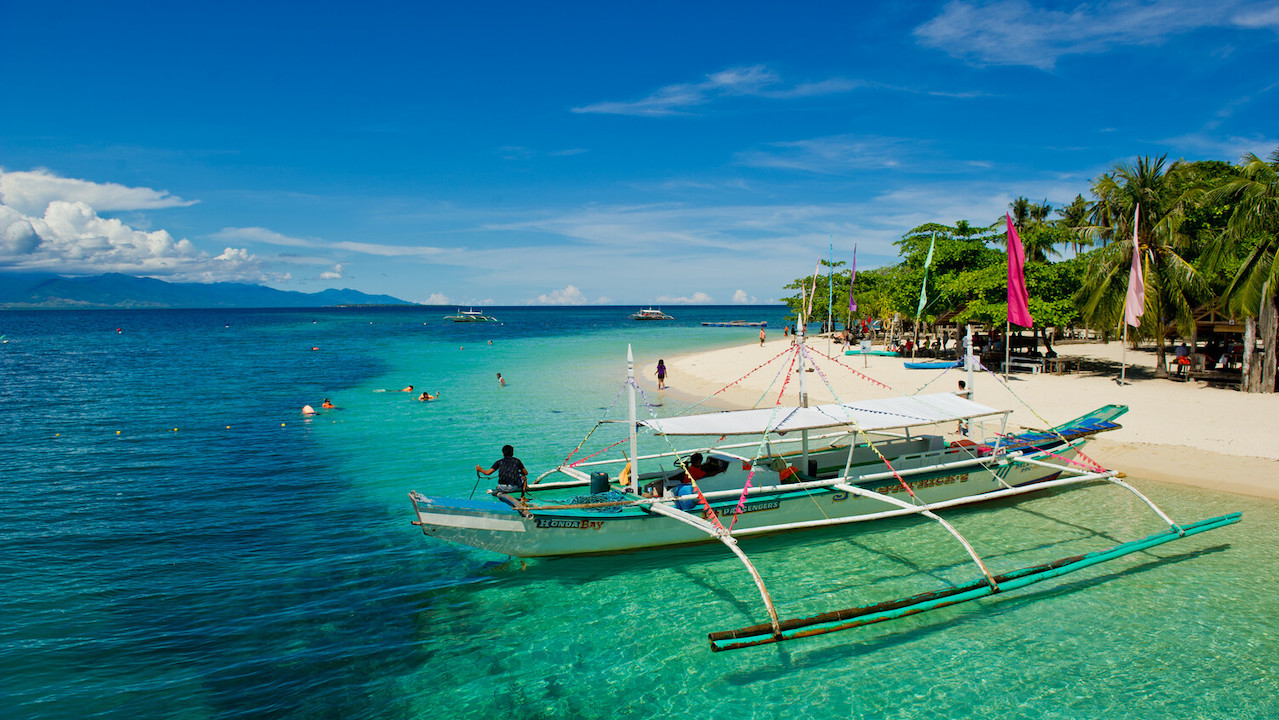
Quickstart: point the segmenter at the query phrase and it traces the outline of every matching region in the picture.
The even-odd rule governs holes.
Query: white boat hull
[[[690,524],[634,506],[600,509],[530,511],[526,517],[507,505],[427,498],[420,495],[413,498],[423,532],[439,539],[518,557],[556,556],[607,553],[715,541],[714,537]],[[870,516],[895,509],[880,500],[855,496],[833,487],[807,490],[783,490],[749,496],[733,527],[733,536],[751,535],[774,527],[825,520]],[[974,498],[1012,486],[1026,486],[1055,479],[1061,472],[1031,465],[990,463],[907,475],[905,479],[920,502],[931,505],[961,498]],[[899,481],[892,478],[863,484],[866,489],[909,501],[909,494]],[[737,502],[733,499],[711,503],[725,525],[731,521]],[[1074,447],[1059,449],[1054,459],[1072,459],[1077,452]],[[757,478],[756,487],[769,481]]]

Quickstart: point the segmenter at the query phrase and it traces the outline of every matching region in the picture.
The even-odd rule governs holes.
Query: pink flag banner
[[[1008,321],[1012,324],[1028,328],[1033,326],[1033,319],[1030,313],[1028,302],[1029,297],[1024,275],[1025,256],[1022,243],[1008,213],[1006,213],[1007,224],[1008,268],[1007,291],[1007,311]]]
[[[850,279],[850,286],[849,290],[850,294],[849,301],[849,311],[850,315],[856,312],[857,308],[857,304],[853,295],[853,287],[855,283],[856,271],[856,246],[855,244],[852,262],[852,269]]]
[[[1133,244],[1132,261],[1130,270],[1129,283],[1125,305],[1125,321],[1130,327],[1140,327],[1140,319],[1144,312],[1144,279],[1138,235],[1139,204],[1134,214]]]

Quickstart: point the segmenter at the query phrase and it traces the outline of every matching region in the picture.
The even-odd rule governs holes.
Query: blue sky
[[[863,269],[895,261],[894,240],[923,222],[994,221],[1016,195],[1065,204],[1116,163],[1141,155],[1236,161],[1244,151],[1264,156],[1279,145],[1279,1],[1042,3],[1016,0],[897,3],[341,3],[36,3],[0,0],[0,271],[119,272],[178,281],[244,281],[309,292],[339,286],[437,304],[649,304],[769,302],[795,277],[808,274],[833,238],[837,259],[848,259],[855,242]]]

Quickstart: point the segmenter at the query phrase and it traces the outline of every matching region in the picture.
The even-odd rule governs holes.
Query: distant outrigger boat
[[[947,393],[808,407],[803,364],[811,359],[802,333],[789,351],[792,363],[799,365],[800,404],[796,407],[781,406],[636,421],[634,366],[628,350],[629,435],[604,449],[629,443],[629,452],[617,459],[572,459],[582,444],[560,464],[542,473],[520,495],[489,491],[501,502],[438,498],[410,492],[418,526],[429,536],[517,557],[586,555],[719,541],[735,554],[752,576],[770,618],[767,623],[709,635],[712,650],[726,650],[816,635],[905,616],[1021,587],[1180,538],[1239,522],[1239,512],[1188,525],[1179,525],[1112,470],[1106,470],[1079,453],[1082,445],[1094,434],[1119,427],[1114,421],[1128,408],[1109,404],[1075,420],[1041,431],[1005,434],[1008,413]],[[737,543],[741,537],[869,521],[916,514],[941,524],[963,548],[981,573],[975,581],[914,596],[792,620],[781,620],[764,581]],[[970,543],[936,512],[945,509],[1055,488],[1106,481],[1136,494],[1171,529],[1107,549],[995,576]],[[670,450],[641,456],[638,447],[638,429],[650,430]],[[717,438],[677,449],[672,442],[685,437]],[[696,451],[706,458],[695,473],[683,456]],[[945,435],[951,427],[973,433],[948,441]],[[645,487],[671,487],[671,492],[651,498]],[[719,445],[724,439],[748,436],[757,440]],[[971,353],[967,359],[970,372],[976,367]]]
[[[896,351],[880,350],[874,350],[865,352],[857,350],[847,350],[844,354],[848,356],[873,356],[896,357],[900,357],[900,353]]]
[[[629,316],[629,319],[650,321],[655,320],[674,320],[673,317],[664,313],[659,309],[642,309],[637,312]]]
[[[767,321],[739,321],[717,322],[702,322],[701,326],[718,327],[767,327]]]
[[[963,361],[951,360],[949,361],[908,361],[904,362],[904,369],[932,369],[963,368]]]
[[[445,316],[444,320],[451,320],[455,322],[497,322],[496,318],[491,316],[485,315],[481,311],[477,311],[472,308],[465,311],[458,309],[457,313],[453,315]]]

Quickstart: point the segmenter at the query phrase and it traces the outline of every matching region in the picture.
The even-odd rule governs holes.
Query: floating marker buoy
[[[173,432],[177,432],[178,430],[179,429],[175,427],[174,429],[173,427]]]
[[[226,428],[227,429],[229,430],[231,426],[227,425]]]
[[[318,346],[314,346],[310,349],[313,351],[315,351],[319,350]]]
[[[281,425],[281,427],[285,427],[286,425],[286,423],[282,422]]]
[[[122,434],[121,433],[121,431],[117,430],[116,433],[118,435]]]

